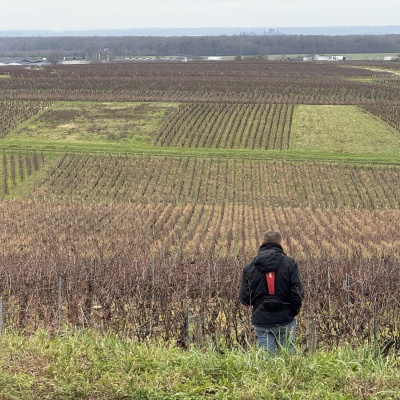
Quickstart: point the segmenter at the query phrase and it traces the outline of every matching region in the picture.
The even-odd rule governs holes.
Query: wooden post
[[[185,325],[184,340],[184,344],[185,348],[189,348],[190,342],[190,311],[189,306],[187,306],[185,314]]]
[[[202,319],[200,314],[194,315],[191,319],[193,323],[193,342],[194,342],[196,346],[200,346],[200,348],[203,344],[203,334],[202,323]]]
[[[83,316],[84,314],[84,324],[90,325],[92,317],[92,311],[94,306],[96,306],[96,301],[94,297],[95,276],[96,272],[96,261],[97,260],[93,259],[93,263],[88,272],[87,286],[87,290],[84,305]]]
[[[374,345],[378,344],[377,343],[378,335],[378,323],[377,316],[376,303],[376,299],[374,299],[373,306],[373,333]]]
[[[3,303],[1,299],[0,301],[0,334],[2,333],[3,329]]]
[[[307,332],[306,336],[307,348],[310,352],[315,352],[317,347],[317,334],[315,321],[313,317],[312,316],[308,316],[307,321]]]
[[[211,268],[210,261],[208,261],[207,264],[208,281],[209,291],[209,298],[213,297],[212,296],[211,294],[212,292],[211,272]]]
[[[346,272],[346,304],[349,305],[350,301],[350,279],[348,274]]]
[[[63,300],[62,295],[63,279],[61,275],[59,276],[58,289],[58,322],[59,328],[61,327],[62,319],[62,304]]]
[[[91,325],[97,328],[101,328],[103,325],[103,318],[104,314],[102,306],[99,302],[96,295],[96,284],[97,268],[97,264],[96,259],[93,259],[93,264],[90,272],[89,287],[89,305],[90,303],[89,316],[90,320],[89,321]]]
[[[328,267],[328,290],[330,290],[331,286],[331,269],[329,265]]]
[[[153,317],[154,313],[155,293],[155,260],[153,255],[152,259],[151,270],[152,275],[151,280],[151,301],[150,314],[149,331],[149,335],[151,338],[153,331]]]

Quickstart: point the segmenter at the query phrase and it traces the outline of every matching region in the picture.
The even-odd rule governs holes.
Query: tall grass
[[[283,354],[275,358],[270,358],[263,352],[253,348],[246,352],[243,348],[229,349],[210,349],[200,350],[192,348],[187,351],[182,350],[169,343],[142,343],[111,334],[83,330],[77,331],[61,332],[54,336],[40,330],[29,336],[6,331],[0,338],[1,351],[0,356],[0,399],[220,399],[400,399],[400,365],[395,353],[383,356],[372,347],[351,348],[347,346],[305,354],[300,348],[296,357]]]

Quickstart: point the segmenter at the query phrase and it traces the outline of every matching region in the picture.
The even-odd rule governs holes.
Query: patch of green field
[[[356,106],[348,106],[326,105],[319,106],[311,105],[299,105],[294,125],[292,129],[292,137],[290,145],[292,150],[318,152],[337,154],[381,155],[394,157],[400,153],[400,134],[384,122]]]
[[[294,108],[290,138],[289,149],[276,150],[251,148],[244,149],[220,147],[216,148],[183,147],[175,142],[162,146],[156,140],[164,128],[163,122],[176,112],[179,103],[117,102],[58,102],[20,124],[0,140],[0,147],[9,151],[43,151],[48,154],[68,151],[114,153],[136,153],[166,155],[189,155],[194,157],[249,158],[303,160],[349,161],[397,163],[400,146],[400,134],[381,120],[365,111],[354,106],[331,106],[299,105]],[[264,135],[268,135],[271,126],[266,123]],[[189,114],[185,119],[192,120]],[[257,125],[250,122],[249,126]]]
[[[35,151],[18,152],[7,152],[3,150],[1,155],[0,172],[0,178],[1,182],[0,189],[0,199],[9,198],[19,198],[28,194],[32,189],[35,183],[46,175],[50,167],[57,159],[52,155],[40,153]]]
[[[145,144],[153,141],[155,132],[164,116],[177,105],[169,103],[98,102],[58,102],[22,124],[8,135],[6,142],[22,143],[26,146],[35,143],[92,143],[122,143],[128,147],[133,144]]]

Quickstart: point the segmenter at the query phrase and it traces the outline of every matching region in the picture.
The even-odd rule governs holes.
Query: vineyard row
[[[250,336],[249,310],[238,302],[238,290],[241,271],[246,261],[241,258],[229,257],[224,259],[206,258],[184,260],[158,254],[153,258],[134,259],[131,254],[117,253],[108,260],[99,260],[99,254],[91,260],[80,260],[71,250],[68,258],[56,255],[51,259],[39,253],[28,256],[0,256],[0,289],[5,327],[27,331],[46,328],[52,330],[65,326],[107,329],[142,340],[150,337],[183,344],[188,335],[195,339],[201,336],[220,344],[220,340],[245,345]],[[299,326],[299,340],[304,344],[310,319],[315,325],[319,342],[329,345],[343,342],[364,343],[372,341],[386,347],[399,345],[400,316],[398,307],[399,259],[377,257],[365,259],[356,254],[338,258],[326,254],[318,260],[312,259],[299,263],[305,290],[304,304],[298,320]]]
[[[288,150],[289,146],[291,126],[294,108],[294,104],[235,104],[237,105],[223,103],[215,104],[199,104],[189,104],[180,106],[177,111],[169,115],[160,127],[155,143],[163,146],[186,147],[227,148],[273,149]]]
[[[400,168],[396,166],[376,166],[362,165],[253,160],[189,158],[160,158],[136,156],[103,156],[65,153],[43,181],[38,184],[31,195],[38,199],[47,199],[89,202],[122,202],[165,204],[224,204],[247,205],[257,207],[273,206],[281,207],[339,208],[343,207],[373,209],[398,209],[400,204]]]
[[[2,161],[0,167],[0,175],[2,184],[0,188],[0,199],[12,194],[15,189],[23,182],[29,180],[33,173],[39,170],[45,164],[45,159],[43,153],[39,156],[36,151],[23,153],[21,152],[15,152],[7,153],[3,150],[2,157]]]
[[[39,100],[51,101],[66,100],[109,101],[154,101],[264,103],[323,104],[361,104],[385,101],[398,102],[400,85],[394,80],[388,84],[372,78],[379,74],[360,68],[343,68],[337,65],[323,65],[315,63],[249,62],[204,63],[168,63],[104,64],[100,65],[47,68],[39,71],[29,71],[5,66],[4,71],[10,78],[0,80],[0,96],[4,99]]]
[[[384,121],[390,125],[400,133],[400,108],[399,104],[393,103],[384,103],[386,102],[381,103],[377,102],[379,103],[367,104],[363,105],[363,108],[367,111],[382,119]]]
[[[50,106],[52,103],[45,101],[26,101],[14,100],[8,101],[2,100],[4,101],[0,101],[0,139],[5,137],[6,134],[16,127],[21,123],[34,115],[45,108]]]
[[[400,259],[400,210],[385,210],[375,211],[348,209],[338,210],[324,210],[320,209],[248,206],[233,204],[212,205],[132,204],[118,204],[114,205],[20,201],[0,202],[0,214],[2,221],[0,232],[0,255],[7,257],[40,255],[50,260],[56,258],[82,260],[94,258],[109,260],[123,253],[132,260],[138,260],[155,255],[184,259],[237,257],[241,259],[251,256],[257,249],[261,242],[264,230],[269,227],[281,229],[285,238],[285,249],[300,261],[319,260],[326,256],[344,261],[352,257],[359,257],[367,260],[374,257],[385,259]]]

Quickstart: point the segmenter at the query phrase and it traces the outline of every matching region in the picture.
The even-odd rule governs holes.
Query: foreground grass
[[[203,351],[193,349],[184,351],[171,345],[146,345],[110,334],[101,334],[90,331],[79,331],[50,336],[47,332],[38,332],[29,336],[6,332],[0,338],[2,350],[0,354],[0,399],[209,399],[400,399],[400,378],[399,359],[393,354],[384,358],[369,348],[352,349],[348,347],[292,357],[285,355],[272,359],[267,358],[257,350],[245,351],[241,349],[218,351],[213,350]]]

